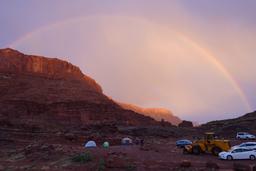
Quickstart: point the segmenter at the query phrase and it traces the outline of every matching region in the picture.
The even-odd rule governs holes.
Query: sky
[[[0,0],[0,48],[10,47],[28,54],[34,54],[67,60],[80,67],[83,72],[96,80],[103,88],[104,93],[117,101],[135,104],[144,107],[160,107],[169,109],[176,115],[183,119],[195,121],[202,123],[212,120],[231,118],[256,110],[256,80],[254,69],[256,62],[256,0],[250,0],[119,0],[78,0],[74,1],[66,0],[28,0],[24,1],[16,0]]]

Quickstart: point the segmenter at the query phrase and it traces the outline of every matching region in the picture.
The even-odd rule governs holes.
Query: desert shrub
[[[104,171],[105,169],[105,161],[102,157],[99,161],[98,167],[98,171]]]
[[[87,152],[86,153],[82,153],[77,155],[72,158],[73,163],[74,162],[85,163],[89,162],[93,160],[93,158],[91,154],[92,153]]]
[[[138,168],[135,167],[137,166],[131,163],[129,163],[126,168],[126,171],[134,171]]]

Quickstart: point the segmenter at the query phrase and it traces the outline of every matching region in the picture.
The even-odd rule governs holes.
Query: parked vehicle
[[[205,133],[205,135],[204,139],[200,139],[195,141],[190,145],[186,145],[183,152],[186,154],[187,153],[199,155],[199,154],[209,152],[207,153],[212,153],[212,154],[217,156],[221,151],[226,151],[230,150],[230,141],[228,140],[218,139],[218,137],[212,132],[207,132],[209,133]]]
[[[253,150],[244,148],[238,148],[236,149],[231,149],[231,150],[227,152],[223,152],[219,153],[219,158],[225,160],[229,160],[246,159],[255,160],[256,158],[256,149]]]
[[[191,145],[192,143],[192,141],[185,139],[181,140],[176,141],[176,146],[182,148],[183,148],[187,145]]]
[[[234,150],[233,149],[241,148],[240,147],[248,149],[256,149],[256,142],[244,142],[246,143],[242,143],[239,145],[234,146],[230,149]]]
[[[238,132],[236,136],[237,139],[256,139],[256,137],[253,135],[246,132]]]

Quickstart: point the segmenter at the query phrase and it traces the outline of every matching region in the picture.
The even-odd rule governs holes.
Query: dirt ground
[[[32,142],[24,141],[18,140],[20,141],[1,141],[0,150],[0,170],[70,170],[80,170],[97,171],[110,170],[117,171],[121,170],[128,171],[150,171],[185,170],[212,170],[219,167],[219,170],[233,170],[235,166],[233,165],[236,163],[252,167],[256,165],[256,161],[245,160],[241,161],[225,161],[221,160],[217,157],[210,154],[204,154],[196,156],[194,155],[187,155],[183,154],[181,149],[175,147],[175,143],[177,139],[171,138],[166,139],[146,138],[144,146],[135,145],[125,146],[119,145],[111,146],[107,149],[102,148],[101,146],[91,149],[85,149],[81,143],[74,142],[60,141],[62,143],[56,143],[49,141],[38,139]],[[90,155],[91,161],[81,162],[73,161],[73,158],[81,153]],[[241,143],[240,141],[232,141],[233,145]]]

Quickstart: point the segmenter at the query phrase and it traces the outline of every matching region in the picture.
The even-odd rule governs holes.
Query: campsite
[[[149,136],[135,136],[120,134],[116,134],[113,136],[109,134],[103,138],[96,138],[95,145],[93,140],[93,138],[88,139],[75,136],[70,139],[70,135],[60,134],[46,135],[34,133],[27,137],[21,132],[12,132],[11,134],[14,139],[1,143],[1,154],[0,167],[9,170],[15,170],[19,169],[28,170],[84,170],[92,171],[101,170],[112,170],[116,171],[127,170],[141,171],[170,170],[208,170],[212,168],[214,170],[232,170],[237,167],[247,168],[255,166],[255,161],[247,160],[236,160],[230,161],[220,160],[218,157],[211,154],[202,154],[198,155],[188,154],[183,154],[183,149],[176,147],[176,141],[181,138],[192,139],[194,138],[190,136],[176,138],[165,138]],[[244,140],[239,140],[234,137],[231,141],[232,146],[246,141]],[[134,142],[140,138],[144,140],[144,145],[138,144]],[[31,141],[31,135],[38,140],[36,141]],[[109,147],[105,148],[103,145],[107,142]],[[44,136],[48,136],[46,140]],[[108,142],[104,140],[108,138]]]

